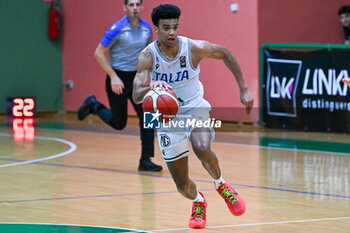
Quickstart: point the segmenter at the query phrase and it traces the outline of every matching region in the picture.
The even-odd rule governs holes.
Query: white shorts
[[[210,104],[206,100],[202,99],[200,103],[194,107],[189,108],[181,107],[180,108],[176,118],[165,124],[162,124],[161,128],[157,130],[158,141],[163,157],[166,162],[171,162],[187,156],[189,151],[189,144],[191,137],[191,132],[198,126],[191,123],[198,121],[204,121],[209,119],[210,117],[209,113],[211,109]],[[215,136],[215,132],[213,128],[209,126],[211,133],[211,140],[214,140]],[[185,122],[183,124],[179,122]]]

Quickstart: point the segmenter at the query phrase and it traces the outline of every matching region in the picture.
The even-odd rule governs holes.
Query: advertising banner
[[[261,93],[263,110],[262,113],[262,121],[267,127],[274,128],[285,128],[314,131],[343,132],[350,133],[350,87],[341,81],[344,77],[349,77],[350,71],[350,49],[331,49],[327,48],[297,49],[275,48],[263,48],[263,73],[261,83]]]

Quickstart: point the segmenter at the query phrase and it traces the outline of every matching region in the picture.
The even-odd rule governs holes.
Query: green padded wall
[[[8,1],[0,1],[0,105],[0,113],[5,113],[5,101],[6,97],[24,96],[33,96],[37,98],[37,111],[54,111],[62,109],[62,34],[57,41],[50,41],[47,36],[48,12],[50,4],[46,4],[41,0],[12,0]]]

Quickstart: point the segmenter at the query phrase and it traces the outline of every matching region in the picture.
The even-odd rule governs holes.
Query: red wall
[[[226,46],[232,50],[240,63],[243,71],[244,76],[255,99],[255,106],[258,107],[259,101],[259,46],[264,42],[312,43],[343,43],[342,29],[337,16],[337,10],[341,5],[349,4],[349,0],[232,0],[222,0],[218,1],[208,0],[169,0],[167,3],[177,4],[182,10],[182,15],[180,19],[180,34],[196,39],[206,40]],[[68,110],[76,110],[88,94],[94,93],[98,99],[108,105],[104,89],[105,73],[98,65],[93,56],[94,51],[100,39],[112,23],[123,16],[122,1],[110,0],[63,0],[64,19],[63,80],[73,79],[75,85],[73,89],[64,91],[64,108]],[[221,61],[206,59],[201,64],[201,73],[200,77],[205,89],[205,97],[214,107],[214,117],[233,120],[259,121],[259,112],[256,108],[251,116],[247,116],[242,109],[236,109],[241,106],[239,99],[239,92],[233,77]],[[144,11],[143,16],[151,25],[150,12],[154,7],[165,2],[160,0],[144,0]],[[237,3],[239,8],[237,13],[230,12],[231,3]],[[225,109],[224,113],[217,112],[217,108]]]
[[[350,5],[350,0],[262,0],[258,2],[259,36],[259,44],[270,42],[297,43],[344,43],[344,38],[342,28],[338,18],[337,12],[340,7],[344,5]]]
[[[63,46],[63,76],[64,80],[74,80],[74,88],[64,90],[64,108],[67,110],[76,110],[88,94],[94,93],[98,99],[106,103],[106,95],[104,92],[105,73],[98,65],[93,56],[95,49],[104,33],[114,21],[115,18],[119,18],[123,15],[123,11],[118,1],[112,0],[91,0],[87,1],[83,0],[63,0],[64,27]]]

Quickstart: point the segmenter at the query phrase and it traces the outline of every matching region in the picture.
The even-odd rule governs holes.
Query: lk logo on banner
[[[302,61],[294,60],[279,59],[267,58],[267,83],[266,87],[267,105],[268,115],[296,117],[297,115],[296,96],[296,92],[299,81]]]

